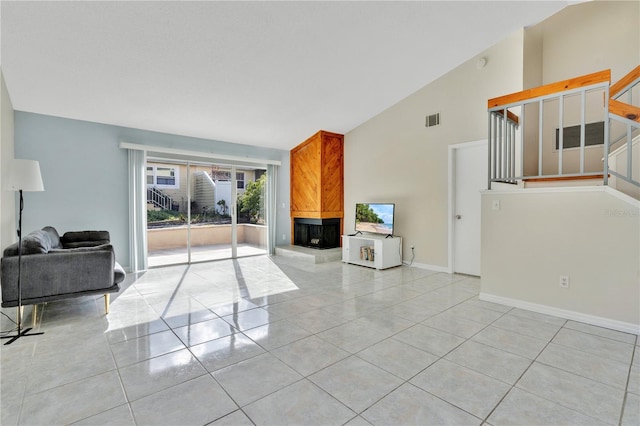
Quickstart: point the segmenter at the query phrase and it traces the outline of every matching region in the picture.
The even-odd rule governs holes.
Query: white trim
[[[479,146],[488,145],[488,139],[484,139],[474,141],[449,145],[448,146],[448,228],[448,265],[445,271],[441,272],[454,273],[454,242],[453,219],[455,214],[454,210],[455,206],[455,165],[454,156],[455,150],[475,147]]]
[[[417,267],[416,268],[434,271],[437,272],[450,273],[448,267],[418,263],[415,262],[410,265],[409,266],[410,261],[410,259],[402,261],[405,266]]]
[[[265,165],[281,165],[281,161],[277,160],[260,159],[254,158],[219,154],[208,152],[194,151],[172,148],[161,147],[148,145],[138,144],[121,141],[119,147],[123,149],[127,149],[156,152],[166,154],[191,156],[209,159],[222,160],[245,163]]]
[[[180,189],[180,169],[174,165],[168,165],[164,164],[160,165],[149,165],[148,161],[145,170],[145,178],[148,177],[147,174],[148,170],[146,169],[150,167],[152,168],[152,173],[153,183],[149,184],[147,181],[147,188],[152,188],[154,187],[162,189]],[[158,184],[157,181],[158,176],[157,171],[158,168],[163,168],[172,169],[174,172],[174,181],[175,183],[171,185],[167,184]]]
[[[605,187],[606,186],[601,185],[599,186],[585,186],[563,187],[550,187],[528,188],[520,188],[512,190],[488,190],[480,191],[482,195],[520,194],[524,195],[529,193],[561,193],[584,192],[603,192]]]
[[[635,324],[611,319],[583,313],[557,308],[550,306],[529,302],[522,300],[503,297],[485,293],[479,293],[479,299],[484,301],[491,302],[522,309],[585,323],[593,325],[633,334],[640,335],[640,324]]]
[[[519,195],[534,194],[557,193],[599,192],[603,192],[615,197],[635,207],[640,208],[640,201],[632,197],[606,185],[600,186],[565,187],[547,187],[522,189],[502,190],[487,190],[481,191],[481,195]]]
[[[637,208],[640,208],[640,201],[624,193],[609,186],[604,186],[604,191],[610,195],[615,197]]]

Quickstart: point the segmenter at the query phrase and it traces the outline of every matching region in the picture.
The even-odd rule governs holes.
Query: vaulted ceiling
[[[118,1],[94,2],[43,2],[1,1],[1,65],[14,109],[18,110],[196,137],[288,150],[321,128],[344,134],[522,27],[539,22],[572,2],[564,1],[452,1],[256,2],[180,1],[166,2]]]

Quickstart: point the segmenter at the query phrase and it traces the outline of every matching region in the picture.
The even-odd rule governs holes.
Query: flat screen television
[[[356,232],[381,234],[388,235],[393,235],[394,227],[394,217],[395,203],[356,203],[355,228]]]

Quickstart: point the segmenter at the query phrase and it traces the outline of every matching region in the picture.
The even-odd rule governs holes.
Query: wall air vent
[[[426,116],[425,127],[430,127],[435,126],[440,124],[440,113],[430,115]]]

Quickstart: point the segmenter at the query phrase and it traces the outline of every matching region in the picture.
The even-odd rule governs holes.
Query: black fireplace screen
[[[325,249],[339,247],[340,243],[340,218],[323,219],[294,218],[294,245],[321,249]]]

